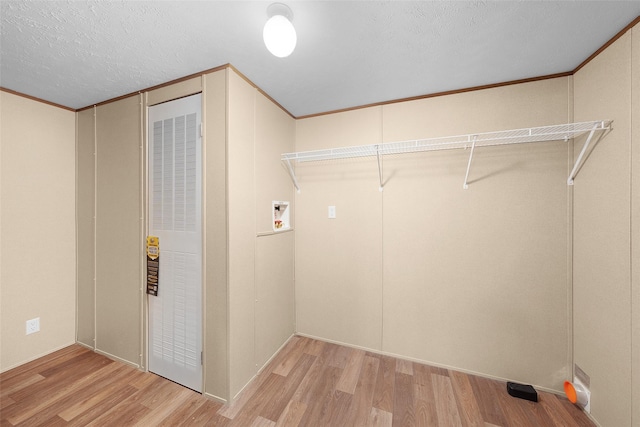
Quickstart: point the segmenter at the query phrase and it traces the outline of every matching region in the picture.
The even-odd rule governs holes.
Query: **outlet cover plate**
[[[39,317],[29,320],[26,321],[26,335],[28,335],[39,331],[40,329],[39,321],[40,321]]]

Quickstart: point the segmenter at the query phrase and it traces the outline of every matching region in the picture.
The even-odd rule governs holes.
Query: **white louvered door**
[[[201,94],[149,107],[148,152],[149,235],[159,236],[159,262],[158,296],[149,295],[149,370],[201,393],[202,389],[202,224],[201,206],[202,192]]]

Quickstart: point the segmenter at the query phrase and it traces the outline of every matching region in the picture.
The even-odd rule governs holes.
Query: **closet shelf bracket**
[[[464,189],[468,189],[468,179],[471,165],[475,147],[476,146],[477,136],[474,135],[473,138],[467,168],[464,181],[463,188]]]
[[[297,192],[300,193],[300,188],[296,177],[295,172],[288,158],[284,159],[283,157],[283,161],[284,161],[287,168],[287,170],[292,180]]]
[[[376,146],[376,153],[378,169],[379,179],[379,191],[382,192],[383,190],[383,183],[382,170],[380,154],[379,150],[379,146]]]
[[[603,121],[601,122],[596,122],[591,129],[587,138],[581,150],[567,181],[567,185],[574,185],[574,180],[577,174],[578,170],[582,167],[583,163],[583,159],[590,145],[596,130],[610,130],[610,122],[606,123]],[[602,137],[603,133],[599,135]]]

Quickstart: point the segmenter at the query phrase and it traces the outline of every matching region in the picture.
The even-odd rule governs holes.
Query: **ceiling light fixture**
[[[297,41],[296,31],[291,22],[293,18],[293,14],[290,8],[282,3],[273,3],[267,9],[267,14],[269,18],[264,27],[263,34],[264,42],[267,48],[274,56],[282,58],[290,55],[295,48]]]

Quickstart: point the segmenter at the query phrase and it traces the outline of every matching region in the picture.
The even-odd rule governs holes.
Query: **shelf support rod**
[[[584,156],[590,144],[594,134],[600,123],[596,123],[592,128],[579,155],[569,176],[567,181],[567,185],[574,185],[574,179],[581,164]]]
[[[286,158],[286,163],[287,169],[289,174],[298,193],[300,193],[300,190],[298,182],[295,173],[291,164],[289,158]]]
[[[379,179],[379,191],[382,192],[383,190],[383,184],[382,171],[380,155],[379,149],[379,145],[376,145],[376,154],[378,167]]]
[[[468,179],[471,165],[475,147],[477,136],[474,135],[473,138],[470,155],[469,158],[465,177],[463,187],[463,189],[468,189]]]

